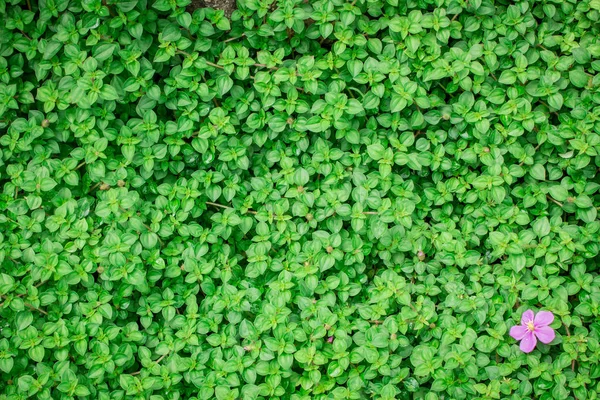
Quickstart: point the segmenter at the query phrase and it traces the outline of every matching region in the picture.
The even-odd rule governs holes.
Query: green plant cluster
[[[600,203],[600,0],[239,0],[231,19],[212,9],[192,9],[188,0],[0,0],[0,400],[41,399],[221,399],[597,399],[600,392],[600,246],[597,207]],[[526,355],[507,333],[526,309],[553,311],[556,339]]]

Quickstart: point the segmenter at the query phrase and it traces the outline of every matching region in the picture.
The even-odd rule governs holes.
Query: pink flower
[[[548,311],[539,311],[536,316],[532,310],[527,310],[522,314],[521,325],[513,326],[510,330],[510,336],[517,340],[521,340],[520,349],[526,353],[530,353],[535,348],[538,338],[542,343],[546,344],[550,343],[555,337],[555,332],[549,325],[554,321],[554,315]]]
[[[327,338],[327,342],[329,343],[333,343],[334,339],[334,338],[335,337],[331,336]]]

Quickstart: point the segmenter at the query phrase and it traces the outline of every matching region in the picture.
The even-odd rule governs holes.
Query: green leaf
[[[52,190],[57,184],[58,183],[51,178],[47,177],[42,179],[40,183],[40,190],[44,192],[46,192]]]
[[[590,62],[591,60],[591,56],[588,50],[584,47],[577,47],[572,49],[572,53],[574,58],[577,63],[582,64],[586,64]]]
[[[545,181],[546,179],[546,171],[543,165],[539,164],[534,164],[530,170],[530,175],[535,179],[539,181]]]
[[[178,41],[181,37],[181,32],[178,26],[177,26],[173,24],[169,24],[165,25],[161,33],[162,40],[166,42],[173,42]]]
[[[0,358],[0,370],[7,374],[10,373],[14,365],[14,360],[11,358]]]
[[[145,248],[149,249],[154,248],[157,244],[158,240],[158,236],[153,232],[143,232],[140,237],[140,241]]]
[[[562,108],[563,104],[563,97],[560,93],[556,93],[549,97],[548,98],[548,104],[553,108],[559,110]]]
[[[544,218],[537,219],[533,224],[533,230],[536,235],[541,238],[547,236],[550,232],[550,223],[547,217],[542,217]]]
[[[506,85],[511,85],[515,83],[517,78],[515,73],[511,70],[503,70],[498,79],[498,82],[503,84]]]
[[[568,192],[563,186],[559,185],[555,185],[549,188],[549,194],[556,200],[561,201],[561,202],[566,200],[568,196]]]
[[[33,321],[33,316],[31,312],[29,311],[22,311],[18,313],[17,312],[16,321],[16,327],[18,331],[22,331],[24,330],[29,326],[30,326]]]
[[[379,143],[375,143],[373,144],[368,146],[367,149],[368,154],[373,160],[377,161],[383,158],[385,152],[385,148]]]
[[[49,60],[55,56],[61,49],[63,44],[58,41],[57,41],[52,40],[47,42],[44,50],[43,59],[45,60]]]
[[[219,96],[222,96],[230,91],[233,85],[233,81],[230,77],[225,75],[222,75],[217,78],[216,82],[217,86],[217,92]]]
[[[117,48],[118,47],[114,44],[110,43],[104,43],[94,47],[92,54],[94,58],[95,59],[100,62],[101,62],[111,57]]]
[[[588,75],[582,70],[578,70],[574,69],[574,70],[569,71],[569,78],[572,84],[576,87],[581,88],[585,87],[588,83],[589,79]]]
[[[119,97],[117,90],[113,87],[109,85],[105,84],[100,90],[99,97],[103,100],[117,100]]]
[[[43,359],[45,354],[45,348],[39,345],[33,347],[28,350],[28,355],[33,361],[38,362],[42,362]]]

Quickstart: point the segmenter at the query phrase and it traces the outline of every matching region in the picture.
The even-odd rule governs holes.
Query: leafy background
[[[240,0],[230,20],[220,10],[187,8],[190,0],[0,0],[0,371],[0,399],[330,399],[597,399],[600,388],[598,225],[600,122],[600,1],[382,0]],[[558,338],[526,355],[507,333],[527,309],[553,311]]]

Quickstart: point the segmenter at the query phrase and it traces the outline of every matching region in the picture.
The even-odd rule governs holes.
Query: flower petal
[[[546,311],[539,311],[535,316],[534,320],[534,324],[536,327],[546,326],[550,325],[553,321],[554,320],[554,316],[552,312]]]
[[[541,327],[536,327],[534,333],[535,335],[542,343],[547,344],[551,342],[555,337],[555,333],[553,329],[547,326],[543,326]]]
[[[534,320],[534,312],[531,310],[526,310],[522,315],[521,320],[521,324],[524,325]]]
[[[535,347],[537,343],[537,340],[533,332],[528,332],[521,341],[520,344],[520,348],[523,352],[528,353],[529,353],[534,350]]]
[[[526,326],[521,325],[517,325],[510,328],[510,336],[517,340],[522,340],[529,331]]]

